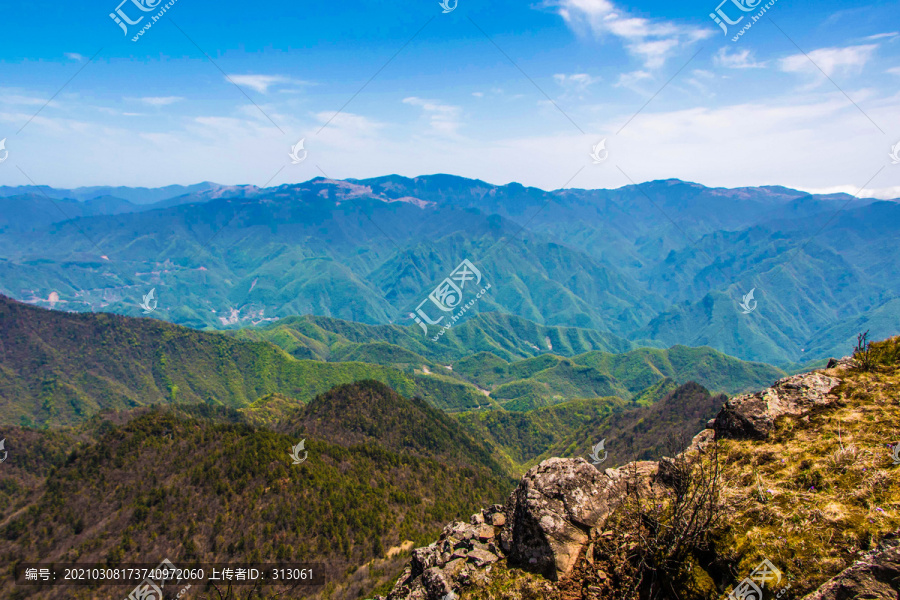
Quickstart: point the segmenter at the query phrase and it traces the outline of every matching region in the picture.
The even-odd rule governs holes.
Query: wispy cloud
[[[416,97],[408,97],[403,100],[403,103],[421,108],[429,120],[432,132],[451,136],[456,135],[458,130],[461,125],[460,120],[461,108],[456,106],[441,104],[433,100],[428,100]]]
[[[721,47],[714,57],[714,63],[719,66],[736,69],[759,68],[765,67],[766,63],[756,61],[751,50],[747,49],[740,50],[733,53],[729,52],[728,47]]]
[[[672,22],[633,17],[628,15],[608,0],[557,0],[554,5],[568,25],[582,29],[587,26],[595,35],[611,34],[623,40],[627,49],[642,60],[646,68],[655,69],[663,66],[668,58],[673,55],[677,47],[688,45],[714,35],[712,30],[677,24]]]
[[[600,77],[593,77],[587,74],[580,73],[571,75],[561,74],[555,74],[554,78],[560,85],[577,87],[583,89],[602,80]]]
[[[180,101],[184,99],[183,97],[173,96],[167,96],[165,97],[147,97],[139,98],[139,101],[146,104],[157,107],[170,105]]]
[[[864,38],[862,38],[868,41],[872,41],[877,40],[897,37],[900,33],[900,32],[886,32],[884,33],[875,34]]]
[[[240,86],[246,86],[262,94],[268,93],[268,89],[274,85],[292,83],[299,83],[288,77],[277,75],[269,75],[251,74],[241,75],[231,74],[227,77],[232,82]]]
[[[553,76],[557,83],[568,92],[573,92],[580,93],[586,91],[588,87],[601,81],[601,77],[594,77],[585,73],[577,73],[575,74],[556,74]]]
[[[686,81],[686,83],[692,86],[705,95],[710,95],[711,92],[708,86],[715,78],[715,74],[709,71],[701,69],[694,69],[691,74],[691,76]]]
[[[68,53],[70,52],[64,53],[65,57],[71,60],[82,61],[86,59],[84,58],[87,58],[80,54],[76,53]]]
[[[818,73],[817,66],[829,77],[839,70],[861,69],[867,63],[878,46],[874,44],[856,46],[824,48],[808,52],[808,58],[803,54],[796,54],[781,60],[781,69],[785,72],[803,73],[807,72]],[[816,64],[811,64],[810,60]]]
[[[640,82],[653,79],[653,76],[649,72],[641,70],[625,73],[620,75],[613,87],[622,87],[646,95],[650,93],[645,89],[640,86]]]

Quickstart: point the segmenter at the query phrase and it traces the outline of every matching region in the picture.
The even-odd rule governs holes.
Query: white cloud
[[[84,108],[89,100],[66,99],[63,107],[87,120],[76,121],[56,116],[59,111],[45,111],[30,124],[15,150],[23,165],[33,164],[35,181],[63,188],[84,185],[162,185],[210,180],[228,184],[263,184],[276,172],[280,173],[269,185],[320,177],[317,165],[331,178],[362,178],[393,173],[410,176],[432,173],[452,173],[500,184],[514,181],[547,189],[559,188],[578,172],[572,187],[607,188],[630,184],[616,166],[637,182],[674,177],[711,186],[782,185],[798,189],[854,192],[866,183],[865,196],[885,198],[899,195],[891,190],[900,187],[900,166],[890,166],[888,142],[837,90],[805,95],[792,91],[780,97],[767,88],[734,105],[704,106],[673,110],[665,103],[652,103],[618,135],[612,135],[632,116],[640,102],[604,103],[595,111],[573,106],[580,114],[597,116],[579,118],[579,124],[592,136],[582,136],[565,122],[558,127],[522,128],[518,118],[513,128],[487,114],[482,122],[469,124],[466,112],[466,136],[442,136],[439,143],[422,139],[421,130],[429,131],[432,118],[450,123],[457,109],[445,102],[414,97],[406,99],[407,114],[397,122],[383,123],[370,116],[342,113],[317,135],[319,127],[334,116],[333,111],[312,114],[285,110],[283,117],[268,104],[261,105],[286,130],[284,135],[259,115],[252,115],[250,103],[187,121],[180,119],[155,121],[151,132],[140,118],[121,121]],[[877,123],[900,123],[900,95],[872,97],[864,106]],[[20,126],[35,113],[31,107],[0,106],[0,125]],[[610,160],[595,166],[589,157],[590,147],[608,134]],[[290,166],[289,146],[304,136],[311,160]],[[645,72],[626,74],[655,91],[662,82]],[[696,68],[685,75],[707,83],[711,73]],[[515,117],[541,114],[522,101]],[[15,171],[3,173],[15,183],[29,183]],[[38,94],[19,88],[15,93],[29,97]],[[386,109],[393,115],[397,102]]]
[[[587,27],[596,35],[611,34],[623,40],[627,49],[642,60],[646,68],[654,69],[662,67],[679,46],[685,46],[713,35],[713,30],[681,25],[664,21],[652,21],[648,19],[628,16],[608,0],[557,0],[558,13],[571,26],[581,28]]]
[[[314,114],[314,116],[320,123],[320,127],[327,123],[327,127],[323,128],[323,133],[333,130],[339,130],[359,136],[371,136],[376,134],[386,125],[364,116],[346,112],[336,113],[332,111],[325,111]]]
[[[652,80],[653,76],[649,72],[641,70],[621,74],[618,80],[614,85],[614,87],[622,87],[646,95],[651,93],[637,85],[641,82],[647,80]]]
[[[171,96],[165,97],[148,97],[138,98],[141,102],[149,105],[158,107],[170,105],[180,101],[184,99],[183,97]]]
[[[886,70],[887,73],[900,76],[900,67],[894,67]]]
[[[278,75],[260,75],[256,74],[238,75],[227,75],[227,79],[240,86],[244,86],[249,87],[262,94],[266,94],[271,86],[278,84],[289,83],[294,81],[290,78]]]
[[[692,72],[692,76],[685,81],[692,86],[705,95],[711,95],[711,92],[707,84],[708,84],[715,79],[715,74],[709,71],[701,69],[694,69]]]
[[[871,41],[888,38],[892,38],[900,35],[900,32],[888,32],[882,33],[872,35],[862,39]]]
[[[22,93],[18,93],[14,88],[0,88],[0,105],[15,105],[38,106],[43,106],[46,104],[47,107],[58,108],[60,105],[55,100],[48,103],[48,99],[35,96],[30,96]]]
[[[808,53],[808,57],[803,54],[796,54],[781,60],[781,69],[785,72],[806,72],[819,73],[819,69],[829,77],[839,70],[861,69],[868,62],[878,45],[868,45],[852,46],[840,48],[822,48]]]
[[[582,73],[570,74],[572,75],[560,74],[556,74],[553,76],[559,85],[569,90],[580,92],[584,91],[590,86],[601,81],[600,77],[593,77],[588,74]]]
[[[63,54],[65,57],[71,60],[82,61],[86,59],[83,55],[76,53],[70,53],[68,52]]]
[[[765,63],[756,62],[751,50],[745,49],[730,53],[727,47],[721,47],[714,57],[714,63],[719,66],[736,69],[757,68],[761,68],[765,67]]]
[[[461,125],[460,121],[461,107],[441,104],[433,100],[428,100],[416,97],[408,97],[403,100],[403,103],[421,108],[429,120],[432,132],[444,135],[454,136]]]

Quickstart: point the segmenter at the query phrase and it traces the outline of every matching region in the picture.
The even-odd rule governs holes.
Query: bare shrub
[[[860,370],[868,372],[873,370],[875,363],[875,354],[872,347],[872,343],[867,340],[868,330],[864,333],[858,333],[857,344],[853,352],[853,358],[856,360]]]
[[[621,599],[674,600],[683,596],[679,592],[692,577],[694,568],[699,562],[698,557],[711,551],[711,535],[723,522],[727,513],[722,493],[723,481],[718,442],[709,442],[699,452],[683,453],[674,458],[661,461],[657,481],[652,485],[640,485],[635,467],[632,471],[625,499],[608,523],[616,530],[616,538],[622,541],[619,548],[606,550],[618,553],[621,559],[615,562],[617,585],[616,597]]]

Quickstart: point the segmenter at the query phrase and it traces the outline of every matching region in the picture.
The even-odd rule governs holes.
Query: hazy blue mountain
[[[580,327],[647,345],[707,345],[740,358],[789,365],[845,352],[856,327],[869,324],[876,339],[900,332],[894,300],[900,287],[900,258],[894,237],[900,218],[898,203],[852,198],[844,194],[816,195],[781,187],[722,189],[670,179],[611,190],[540,190],[515,184],[500,186],[448,175],[406,178],[393,175],[365,180],[314,180],[267,189],[211,186],[129,212],[110,199],[94,201],[95,213],[83,211],[66,220],[31,218],[37,229],[27,232],[8,227],[0,232],[0,291],[28,302],[70,310],[104,310],[139,316],[141,297],[155,287],[160,304],[153,316],[194,327],[227,328],[270,323],[293,315],[311,314],[370,324],[414,324],[411,314],[464,258],[476,265],[491,288],[468,312],[507,312],[545,326]],[[752,289],[756,308],[745,315],[739,304]],[[40,205],[10,220],[15,222],[55,207]]]
[[[94,186],[69,189],[54,188],[47,186],[0,186],[0,197],[15,196],[26,194],[38,194],[56,199],[72,199],[80,201],[85,201],[104,196],[112,196],[124,199],[138,205],[151,204],[174,197],[203,192],[224,187],[210,182],[205,182],[188,186],[174,185],[159,188]]]

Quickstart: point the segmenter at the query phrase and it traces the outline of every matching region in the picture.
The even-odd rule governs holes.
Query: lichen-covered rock
[[[712,424],[717,438],[754,439],[766,439],[773,430],[776,418],[785,415],[800,416],[813,407],[831,404],[836,399],[828,394],[839,384],[839,380],[819,372],[812,372],[792,376],[779,380],[771,387],[757,393],[741,395],[729,399]]]
[[[622,469],[599,471],[583,459],[550,458],[528,471],[507,502],[506,515],[509,526],[501,536],[501,547],[508,553],[511,560],[529,570],[539,572],[556,581],[570,573],[576,562],[582,547],[588,542],[590,529],[602,522],[619,503],[625,492],[626,475]],[[651,471],[655,472],[657,463],[635,463],[641,476],[648,480]]]
[[[500,560],[501,551],[496,544],[497,527],[491,523],[505,520],[495,518],[503,509],[503,505],[494,505],[472,516],[469,523],[459,521],[448,524],[443,530],[439,540],[427,546],[413,550],[410,562],[387,597],[390,600],[442,600],[453,592],[454,585],[470,580],[473,575],[471,569],[484,567]]]
[[[846,600],[856,598],[863,598],[873,600],[897,600],[900,596],[900,538],[895,534],[882,542],[877,549],[869,552],[861,559],[825,583],[812,593],[806,596],[802,600]]]
[[[452,591],[452,587],[450,580],[440,568],[433,567],[426,570],[422,575],[422,584],[429,598],[443,598]]]
[[[498,556],[488,551],[479,549],[474,549],[468,553],[467,560],[474,563],[477,567],[481,567],[499,560]]]
[[[856,361],[851,356],[847,356],[839,359],[830,358],[826,366],[826,369],[833,369],[848,370],[852,368],[856,365]]]

